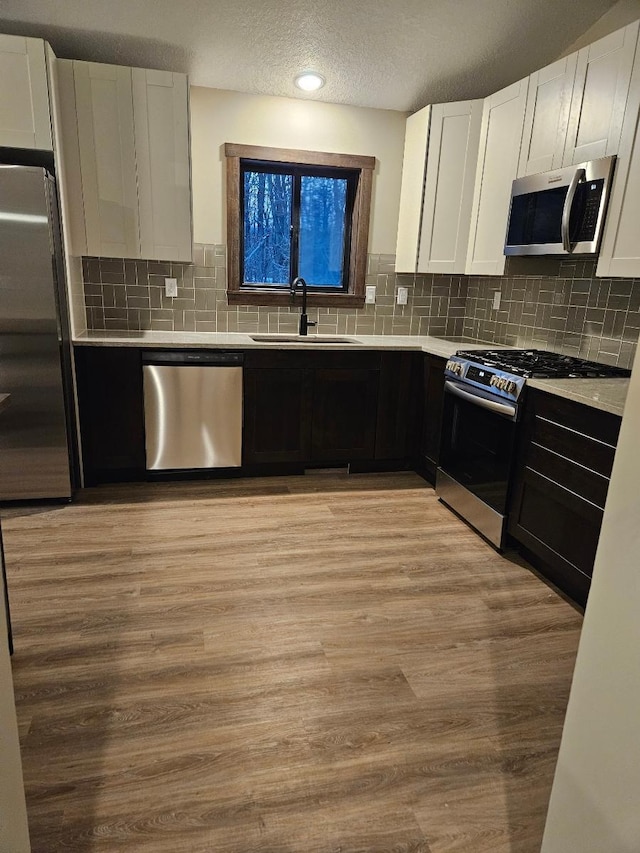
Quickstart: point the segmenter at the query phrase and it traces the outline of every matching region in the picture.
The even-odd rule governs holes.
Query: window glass
[[[227,174],[228,281],[227,298],[230,305],[295,305],[290,292],[291,282],[298,276],[307,281],[310,303],[315,306],[336,305],[359,308],[363,303],[372,183],[375,158],[362,156],[225,143]]]
[[[291,218],[293,187],[293,175],[246,170],[244,174],[243,191],[244,204],[243,213],[243,257],[244,281],[248,283],[287,284],[291,278]]]
[[[332,177],[301,176],[300,210],[299,255],[298,274],[304,278],[308,285],[318,287],[341,287],[343,283],[346,205],[347,199],[347,180]]]

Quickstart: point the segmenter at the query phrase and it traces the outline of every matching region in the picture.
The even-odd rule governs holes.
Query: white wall
[[[377,162],[374,177],[369,252],[391,254],[395,252],[406,114],[401,112],[335,105],[308,100],[252,95],[200,87],[191,87],[192,172],[195,242],[222,243],[226,241],[225,222],[225,175],[223,146],[226,142],[374,156]]]
[[[541,853],[637,853],[640,849],[640,456],[637,449],[640,430],[640,361],[636,360],[636,369],[632,374],[604,517],[592,584],[584,622]]]
[[[7,639],[7,629],[4,605],[4,585],[0,574],[0,851],[8,853],[28,853],[30,848],[19,745],[11,667]]]
[[[576,51],[613,32],[624,27],[640,18],[640,0],[620,0],[589,28],[586,32],[563,53],[564,57]]]

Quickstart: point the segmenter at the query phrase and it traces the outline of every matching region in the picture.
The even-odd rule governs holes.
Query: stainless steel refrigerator
[[[0,502],[29,499],[70,498],[72,493],[74,441],[70,345],[55,181],[46,169],[35,166],[0,165],[0,393],[11,393],[11,403],[0,417]]]

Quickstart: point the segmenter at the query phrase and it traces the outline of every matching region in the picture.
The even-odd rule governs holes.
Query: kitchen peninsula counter
[[[328,343],[314,340],[315,335],[309,335],[308,342],[290,341],[254,341],[251,334],[242,332],[214,333],[146,331],[90,331],[74,338],[74,346],[81,346],[194,349],[267,349],[343,351],[373,350],[390,351],[416,351],[447,358],[460,349],[494,349],[503,347],[490,342],[479,342],[456,338],[451,339],[431,336],[348,335],[334,337],[346,339],[347,343]],[[622,417],[629,380],[617,378],[579,379],[527,379],[528,386],[617,415]],[[324,339],[332,336],[322,335]]]

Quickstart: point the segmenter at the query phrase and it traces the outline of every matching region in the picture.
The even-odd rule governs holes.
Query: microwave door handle
[[[566,252],[571,253],[572,249],[569,230],[571,213],[576,191],[579,183],[585,179],[586,173],[584,168],[578,168],[574,174],[568,189],[562,213],[561,230],[562,241],[563,247]]]

